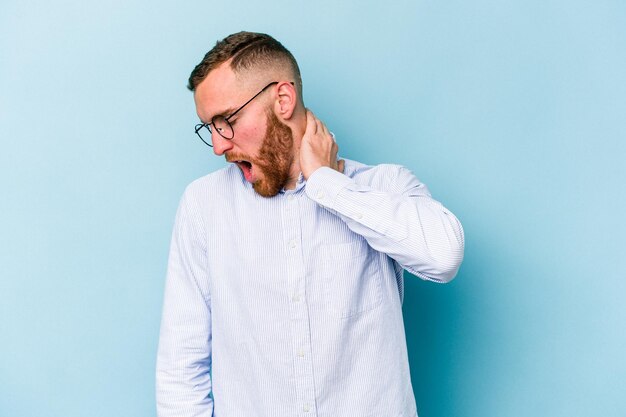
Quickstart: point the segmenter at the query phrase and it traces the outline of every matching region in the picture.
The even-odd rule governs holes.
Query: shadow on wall
[[[405,294],[403,310],[412,382],[418,409],[419,416],[441,417],[454,415],[457,404],[461,399],[455,397],[462,395],[455,389],[458,384],[457,377],[460,358],[457,357],[457,346],[459,339],[460,313],[472,301],[465,299],[460,287],[460,281],[469,278],[463,269],[452,282],[445,285],[427,282],[405,272]]]
[[[489,284],[498,281],[497,265],[503,264],[508,257],[500,248],[486,248],[482,244],[480,254],[466,243],[465,259],[457,276],[451,283],[444,285],[425,281],[405,272],[405,295],[403,310],[413,387],[420,416],[433,417],[465,416],[469,409],[485,409],[490,396],[480,387],[500,382],[495,380],[502,378],[501,371],[512,359],[502,352],[496,340],[509,336],[502,316],[496,311],[503,300],[497,300]]]

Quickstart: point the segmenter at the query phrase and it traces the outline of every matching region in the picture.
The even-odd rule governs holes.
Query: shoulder
[[[356,177],[373,176],[397,175],[403,171],[410,171],[406,168],[397,164],[387,164],[369,165],[356,161],[343,158],[345,162],[344,174],[354,178]]]
[[[389,164],[367,165],[356,161],[350,160],[344,158],[345,162],[344,174],[350,177],[357,183],[381,190],[387,190],[391,192],[401,192],[409,188],[426,188],[410,169],[398,164]]]

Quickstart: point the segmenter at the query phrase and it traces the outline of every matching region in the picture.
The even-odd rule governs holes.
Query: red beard
[[[246,160],[251,163],[251,167],[242,169],[249,169],[255,172],[257,179],[253,183],[253,189],[260,195],[264,197],[272,197],[278,194],[289,181],[290,170],[294,157],[293,142],[293,137],[291,129],[280,121],[269,108],[266,112],[267,118],[267,124],[266,133],[258,153],[258,157],[252,159],[242,155],[230,154],[226,154],[226,160],[230,162],[241,160]]]

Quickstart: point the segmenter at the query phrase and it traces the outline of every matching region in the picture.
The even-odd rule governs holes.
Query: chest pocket
[[[377,253],[371,249],[363,238],[352,242],[337,244],[330,244],[323,247],[322,270],[325,286],[325,300],[328,311],[335,317],[344,318],[352,317],[364,312],[374,309],[381,305],[382,297],[381,291],[379,257]]]

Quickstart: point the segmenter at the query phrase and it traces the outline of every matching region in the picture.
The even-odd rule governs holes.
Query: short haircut
[[[230,67],[236,73],[241,73],[247,70],[258,71],[288,68],[294,79],[292,80],[296,86],[302,102],[302,84],[300,72],[297,62],[291,52],[275,39],[269,35],[261,33],[242,32],[232,34],[221,40],[209,51],[191,73],[188,82],[188,89],[192,91],[204,80],[209,73],[223,63],[231,59]],[[271,82],[280,80],[267,80]]]

